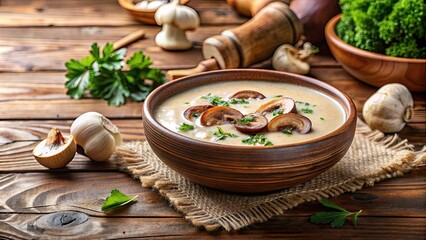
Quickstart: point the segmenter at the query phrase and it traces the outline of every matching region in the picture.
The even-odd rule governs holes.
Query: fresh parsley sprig
[[[111,191],[110,196],[107,197],[101,208],[102,211],[106,211],[119,207],[123,206],[135,200],[138,196],[139,195],[133,196],[128,196],[116,189],[115,189]]]
[[[319,212],[318,212],[311,216],[310,219],[311,222],[317,224],[326,224],[330,223],[331,227],[334,228],[338,228],[344,225],[345,222],[347,217],[352,216],[352,220],[354,225],[357,225],[358,216],[362,213],[362,209],[356,212],[351,212],[339,206],[327,199],[321,199],[320,202],[323,206],[335,209],[339,211]]]
[[[114,52],[113,44],[107,43],[101,52],[97,43],[93,43],[90,51],[90,55],[79,60],[72,59],[65,63],[67,70],[66,76],[68,79],[64,86],[68,89],[67,93],[71,98],[78,99],[82,97],[88,89],[93,97],[107,100],[109,105],[114,105],[118,106],[125,104],[127,97],[134,101],[143,101],[152,90],[166,82],[165,76],[160,69],[151,68],[152,62],[150,58],[144,55],[142,51],[137,51],[125,63],[124,59],[127,52],[126,48],[119,49]],[[127,62],[128,70],[122,70]]]

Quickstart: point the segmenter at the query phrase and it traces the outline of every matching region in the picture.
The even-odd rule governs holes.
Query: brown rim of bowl
[[[133,0],[130,1],[126,0],[118,0],[119,5],[125,9],[128,10],[140,12],[151,13],[155,13],[157,9],[141,9],[136,7]],[[180,4],[186,4],[191,0],[180,0]]]
[[[334,17],[326,24],[325,31],[325,35],[328,40],[331,41],[340,48],[355,55],[359,55],[364,57],[376,59],[384,61],[392,61],[410,63],[426,63],[426,59],[420,59],[410,58],[398,57],[388,56],[383,54],[377,53],[372,52],[355,47],[345,42],[337,36],[335,29],[336,25],[340,20],[342,14],[339,14]]]
[[[255,148],[257,149],[291,147],[301,145],[309,144],[331,138],[336,135],[336,133],[342,132],[350,127],[356,120],[357,114],[355,105],[348,95],[340,90],[328,84],[316,79],[300,75],[270,70],[250,69],[232,69],[228,70],[218,70],[189,76],[169,82],[155,89],[145,100],[143,110],[143,117],[158,129],[162,129],[164,133],[170,137],[174,137],[184,141],[203,146],[213,146],[224,150],[229,149],[247,148],[248,149]],[[348,107],[348,113],[345,122],[337,129],[323,136],[310,140],[302,142],[269,146],[245,146],[231,145],[212,143],[191,138],[170,130],[159,123],[155,118],[155,111],[158,106],[162,102],[168,97],[172,96],[183,91],[175,92],[158,102],[157,107],[149,109],[147,106],[151,105],[152,100],[158,92],[175,85],[183,84],[182,82],[195,78],[199,76],[208,75],[212,76],[225,74],[240,73],[245,73],[255,73],[276,74],[284,76],[282,77],[291,76],[289,77],[303,78],[301,79],[335,94],[335,95],[344,100],[345,105]],[[259,81],[271,81],[269,80],[256,80]],[[206,84],[200,84],[195,86],[201,86]],[[343,109],[344,105],[339,104]],[[243,79],[234,81],[242,81]]]

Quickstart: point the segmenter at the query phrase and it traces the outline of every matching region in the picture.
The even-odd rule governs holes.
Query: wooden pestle
[[[218,63],[219,67],[223,69],[243,67],[247,67],[252,64],[263,60],[271,56],[277,47],[285,43],[295,44],[302,33],[302,26],[293,12],[289,8],[287,4],[280,2],[272,2],[263,8],[250,20],[244,24],[238,27],[223,31],[221,35],[210,37],[204,41],[202,51],[205,59],[214,57]]]
[[[240,26],[225,31],[218,35],[206,39],[203,43],[202,51],[205,59],[215,58],[217,66],[205,60],[200,63],[196,68],[183,70],[170,70],[167,74],[170,81],[179,77],[204,71],[220,69],[225,69],[242,67],[246,67],[252,64],[263,60],[271,56],[277,47],[285,43],[295,44],[302,32],[302,26],[293,12],[289,9],[288,5],[282,2],[272,2],[260,10],[252,19]]]

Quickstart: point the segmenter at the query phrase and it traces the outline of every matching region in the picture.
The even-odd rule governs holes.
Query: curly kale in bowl
[[[342,17],[336,28],[337,35],[344,41],[358,48],[373,52],[380,53],[390,56],[412,58],[426,58],[426,5],[423,0],[340,0],[340,4],[342,9]]]

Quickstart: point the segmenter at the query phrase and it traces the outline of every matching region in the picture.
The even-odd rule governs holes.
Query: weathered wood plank
[[[410,239],[414,240],[424,239],[425,231],[426,218],[385,218],[375,217],[361,218],[358,226],[353,226],[348,223],[340,229],[333,229],[327,225],[316,225],[308,223],[307,217],[288,216],[278,217],[266,223],[257,224],[235,232],[218,231],[210,233],[192,226],[181,218],[111,218],[89,217],[82,223],[74,223],[75,219],[70,220],[72,224],[61,226],[51,224],[51,215],[29,214],[0,214],[0,226],[3,230],[0,237],[16,239],[47,239],[75,239],[76,235],[80,239],[127,239],[131,238],[146,239],[254,239],[278,238],[283,239]]]
[[[66,80],[63,72],[40,72],[36,73],[0,73],[0,113],[1,111],[0,119],[26,119],[30,118],[45,119],[72,119],[87,111],[98,111],[107,116],[113,118],[122,118],[126,117],[135,118],[140,118],[142,111],[142,103],[130,103],[120,107],[108,106],[105,101],[101,100],[86,99],[76,100],[69,99],[65,94],[66,91],[63,84]],[[354,101],[359,113],[361,113],[363,105],[367,98],[373,94],[377,89],[354,79],[341,68],[314,68],[310,75],[334,86],[346,92]],[[421,93],[414,94],[415,103],[414,114],[411,122],[416,123],[424,123],[426,120],[426,99]],[[420,126],[423,135],[425,132],[425,126]]]
[[[65,210],[77,210],[93,216],[162,217],[179,216],[168,205],[164,199],[160,198],[159,194],[150,190],[141,187],[139,181],[132,178],[123,173],[113,172],[92,172],[88,173],[78,172],[57,172],[51,171],[47,173],[22,173],[0,174],[0,191],[9,193],[0,195],[0,213],[48,213]],[[403,177],[387,180],[377,184],[372,188],[367,187],[360,191],[334,198],[333,201],[352,210],[363,209],[363,216],[412,217],[426,217],[426,194],[424,190],[426,186],[426,168],[422,167]],[[110,191],[115,188],[129,195],[140,195],[137,202],[127,207],[113,211],[107,215],[100,211],[100,207]],[[318,211],[324,210],[319,202],[304,204],[283,214],[285,216],[309,216]]]
[[[221,26],[203,27],[193,32],[188,33],[188,38],[196,43],[193,49],[186,51],[165,51],[155,45],[154,39],[159,29],[158,27],[148,26],[104,27],[83,27],[79,28],[73,27],[39,28],[9,28],[0,28],[0,71],[15,72],[56,70],[65,70],[64,63],[72,58],[77,59],[87,56],[92,43],[97,42],[102,46],[107,42],[113,42],[134,31],[143,28],[146,32],[145,39],[138,41],[130,46],[128,56],[138,50],[142,50],[153,59],[155,68],[170,69],[190,68],[195,66],[203,59],[200,48],[201,44],[206,38],[220,33],[230,26]],[[313,66],[338,66],[334,59],[328,56],[323,55],[313,56],[311,62]]]
[[[75,0],[60,1],[60,0],[39,1],[21,0],[3,0],[0,4],[0,27],[45,26],[113,26],[138,25],[142,24],[131,17],[125,10],[121,8],[116,0],[93,0],[84,2]],[[231,24],[240,24],[247,20],[247,18],[241,17],[228,6],[225,1],[213,0],[193,0],[188,4],[200,14],[201,24],[206,25],[218,24],[222,25]]]
[[[0,121],[0,172],[17,172],[40,171],[50,171],[38,164],[32,155],[32,150],[41,140],[46,138],[47,134],[51,127],[55,127],[59,129],[65,134],[69,134],[69,128],[72,122],[71,120],[65,121]],[[97,163],[99,162],[90,161],[87,157],[77,154],[71,163],[65,168],[59,169],[54,171],[68,172],[87,171],[116,171],[116,166],[109,162]],[[141,141],[145,140],[142,121],[137,119],[132,120],[112,120],[118,127],[125,141]],[[407,138],[410,142],[417,143],[419,149],[425,142],[425,123],[412,123],[399,135],[403,138]]]

